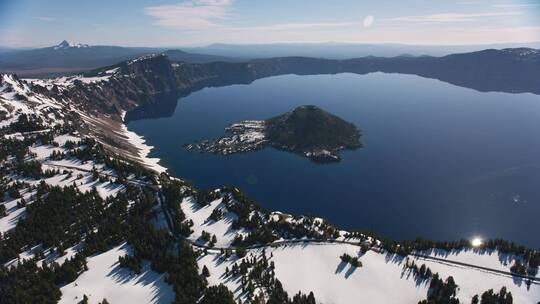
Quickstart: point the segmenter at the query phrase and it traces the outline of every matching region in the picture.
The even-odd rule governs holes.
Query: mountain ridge
[[[173,60],[193,62],[196,63],[214,61],[220,60],[225,61],[229,60],[227,57],[201,54],[190,53],[178,50],[171,50],[164,48],[128,47],[102,45],[72,44],[65,40],[56,45],[42,48],[18,50],[12,50],[4,52],[0,52],[0,72],[9,73],[15,73],[27,76],[49,77],[84,72],[104,66],[115,64],[119,62],[154,53],[166,52]]]

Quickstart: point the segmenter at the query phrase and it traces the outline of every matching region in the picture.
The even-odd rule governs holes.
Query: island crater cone
[[[355,125],[344,120],[313,105],[304,105],[296,108],[292,111],[266,120],[266,137],[273,143],[287,148],[287,149],[305,152],[321,150],[338,150],[344,148],[354,149],[360,147],[360,132]]]
[[[200,143],[187,145],[188,149],[225,155],[256,150],[268,145],[272,146],[278,149],[295,152],[316,162],[335,162],[340,160],[338,151],[344,149],[355,149],[361,147],[360,139],[361,135],[360,131],[355,125],[321,109],[313,105],[300,106],[289,112],[262,121],[252,120],[242,121],[228,126],[225,130],[234,135],[213,140],[206,140]]]

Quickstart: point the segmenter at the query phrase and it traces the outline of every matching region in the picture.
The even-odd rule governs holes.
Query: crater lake
[[[365,75],[347,74],[304,76],[289,75],[260,79],[248,85],[235,85],[203,89],[179,99],[174,110],[160,118],[135,120],[128,123],[128,129],[144,137],[149,145],[154,146],[150,156],[160,158],[162,164],[175,176],[186,179],[202,190],[233,184],[264,208],[290,213],[321,216],[341,228],[370,230],[394,239],[412,239],[418,237],[441,240],[471,239],[475,237],[507,239],[540,249],[538,226],[540,214],[540,96],[528,93],[515,94],[477,91],[452,85],[436,80],[409,75],[374,73]],[[362,132],[362,149],[341,152],[341,163],[317,164],[295,154],[268,147],[259,151],[225,156],[192,152],[185,149],[184,145],[222,136],[227,125],[243,120],[263,120],[308,104],[317,106],[355,124]]]

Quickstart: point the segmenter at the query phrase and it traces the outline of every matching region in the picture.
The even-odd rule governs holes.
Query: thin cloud
[[[56,19],[56,18],[44,16],[33,16],[35,17],[31,17],[36,20],[48,22],[55,21]]]
[[[540,6],[540,4],[538,3],[500,3],[498,4],[493,4],[492,7],[499,8],[518,8],[531,7]]]
[[[346,27],[359,26],[360,22],[324,22],[320,23],[285,23],[266,25],[261,26],[241,27],[227,27],[223,30],[234,31],[243,31],[247,30],[252,31],[278,31],[301,30],[305,30],[327,28],[333,28]]]
[[[522,12],[516,11],[514,12],[496,12],[474,13],[444,13],[425,15],[407,16],[403,16],[391,18],[387,18],[383,20],[390,21],[410,22],[423,23],[442,23],[465,22],[477,21],[478,19],[485,18],[507,16],[513,16],[522,15]]]
[[[156,24],[164,27],[193,30],[200,29],[205,29],[219,26],[220,21],[224,20],[228,16],[230,7],[234,0],[189,0],[171,5],[167,5],[147,7],[144,10],[145,14],[157,19]]]

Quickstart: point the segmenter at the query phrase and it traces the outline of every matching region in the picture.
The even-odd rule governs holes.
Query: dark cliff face
[[[175,106],[174,100],[206,87],[224,86],[234,84],[247,84],[261,78],[287,74],[309,75],[318,74],[354,73],[361,74],[376,72],[412,74],[437,79],[457,85],[472,88],[480,91],[529,92],[540,95],[540,50],[522,49],[488,50],[477,52],[436,57],[423,56],[419,57],[402,56],[390,58],[368,57],[345,60],[336,60],[296,57],[260,59],[242,63],[216,62],[196,64],[172,62],[164,55],[151,55],[93,71],[87,75],[97,75],[108,69],[118,68],[115,76],[105,83],[87,85],[79,84],[65,93],[84,107],[92,108],[96,111],[116,115],[123,111],[137,109],[128,114],[127,119],[167,116],[173,113]]]

